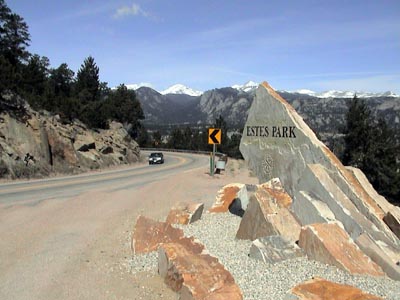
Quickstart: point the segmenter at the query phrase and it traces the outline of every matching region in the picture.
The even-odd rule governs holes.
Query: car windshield
[[[162,157],[163,156],[162,153],[152,153],[151,152],[150,157]]]

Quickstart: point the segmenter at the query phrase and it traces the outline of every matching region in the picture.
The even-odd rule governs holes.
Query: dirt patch
[[[172,206],[177,203],[187,201],[203,202],[207,210],[213,203],[218,190],[225,185],[232,182],[239,182],[256,185],[257,179],[250,176],[243,162],[230,160],[227,165],[227,170],[212,178],[208,174],[208,165],[203,167],[170,176],[159,181],[147,184],[138,188],[113,192],[101,191],[92,191],[71,199],[53,199],[44,201],[34,206],[14,206],[10,208],[0,207],[0,281],[0,299],[169,299],[177,299],[177,295],[168,289],[156,273],[147,273],[131,274],[128,262],[132,255],[130,241],[134,224],[140,213],[158,220],[164,220]]]

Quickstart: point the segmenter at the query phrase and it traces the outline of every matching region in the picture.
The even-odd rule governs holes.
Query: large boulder
[[[392,273],[393,265],[388,266],[387,256],[394,263],[400,255],[400,241],[396,233],[400,214],[382,197],[375,192],[359,172],[345,168],[337,158],[316,136],[291,106],[266,83],[262,83],[257,89],[242,137],[240,149],[251,170],[256,174],[260,182],[265,182],[272,178],[278,177],[281,181],[284,188],[293,200],[291,208],[296,218],[302,225],[311,224],[315,222],[329,222],[333,219],[340,221],[346,231],[351,238],[359,247],[368,252],[381,267]],[[358,238],[364,233],[373,240],[374,246],[364,245],[365,240]],[[382,259],[376,259],[379,252],[383,255]],[[397,217],[393,218],[388,212],[393,212]],[[260,224],[255,224],[256,229]]]
[[[183,230],[176,228],[172,227],[171,224],[164,222],[159,222],[151,219],[144,216],[140,215],[136,222],[131,245],[134,253],[146,253],[151,252],[157,250],[160,243],[165,243],[177,241],[184,236]]]
[[[75,135],[73,139],[74,141],[74,143],[73,144],[76,151],[86,152],[90,150],[91,149],[96,149],[96,144],[93,136],[87,131],[81,131],[80,133]]]
[[[382,250],[382,242],[379,246],[367,233],[363,233],[357,238],[356,243],[363,252],[371,258],[371,260],[381,267],[384,272],[392,279],[400,281],[400,266],[398,265],[398,261],[399,257],[395,255],[390,251],[386,251],[386,252]]]
[[[293,204],[292,209],[294,211],[297,218],[303,226],[306,225],[316,223],[325,223],[336,220],[336,218],[334,214],[327,204],[319,199],[316,199],[316,196],[309,193],[305,191],[300,191],[297,195],[296,200]]]
[[[240,289],[236,284],[233,277],[216,258],[204,253],[197,247],[195,242],[186,238],[182,238],[178,242],[161,244],[158,251],[158,272],[163,277],[166,284],[173,290],[180,293],[179,299],[184,300],[210,300],[214,299],[223,300],[239,300],[243,299],[242,293]]]
[[[294,242],[298,240],[301,227],[288,208],[284,207],[288,203],[287,196],[284,196],[279,184],[277,191],[270,182],[259,186],[257,190],[251,198],[247,209],[242,218],[236,237],[239,239],[245,239],[254,240],[258,238],[267,236],[280,235],[290,241]]]
[[[311,189],[299,189],[298,184],[309,164],[319,164],[325,168],[335,183],[362,214],[395,243],[400,247],[400,241],[390,236],[389,229],[381,218],[385,214],[382,210],[354,177],[342,164],[336,157],[316,136],[303,120],[291,106],[265,82],[258,88],[246,122],[240,145],[240,150],[250,168],[257,176],[262,183],[276,177],[280,178],[284,188],[296,201],[296,194],[301,190],[318,195]]]
[[[246,209],[249,201],[248,198],[246,186],[245,184],[237,183],[232,183],[225,186],[219,190],[214,204],[209,210],[209,212],[215,213],[228,212],[232,206],[236,206],[238,211],[243,210],[243,213]]]
[[[383,300],[382,298],[366,293],[359,289],[348,285],[340,284],[328,281],[324,279],[316,277],[308,281],[302,283],[292,288],[288,293],[284,300]]]
[[[257,239],[253,241],[250,250],[249,256],[252,258],[258,259],[266,263],[274,263],[293,258],[304,256],[303,251],[298,247],[296,243],[288,241],[281,236],[268,236]]]
[[[336,223],[320,223],[308,225],[303,227],[300,236],[299,245],[307,255],[309,259],[316,260],[328,264],[333,265],[340,269],[347,271],[352,274],[367,274],[375,276],[383,276],[384,274],[379,266],[370,259],[367,255],[362,252],[345,231]]]
[[[167,217],[166,222],[172,224],[180,224],[184,225],[192,223],[200,219],[202,215],[204,208],[204,204],[202,203],[179,203],[171,209]]]

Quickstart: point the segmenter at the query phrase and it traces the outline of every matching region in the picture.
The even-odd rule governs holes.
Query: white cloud
[[[113,16],[113,17],[117,19],[126,17],[131,16],[136,16],[140,15],[146,17],[148,17],[149,16],[147,12],[146,12],[137,4],[134,3],[130,6],[123,6],[118,8]]]

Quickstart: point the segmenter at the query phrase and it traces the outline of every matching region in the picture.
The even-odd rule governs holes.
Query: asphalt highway
[[[20,181],[0,184],[0,205],[11,206],[16,204],[29,205],[35,205],[41,201],[54,198],[63,199],[77,196],[85,192],[93,190],[113,192],[123,189],[133,189],[151,182],[156,181],[171,175],[207,165],[208,157],[204,155],[198,155],[183,153],[170,153],[164,152],[165,163],[158,165],[149,165],[145,162],[131,167],[114,170],[94,172],[72,176],[67,176],[47,179]],[[142,151],[142,159],[146,160],[149,153]]]

